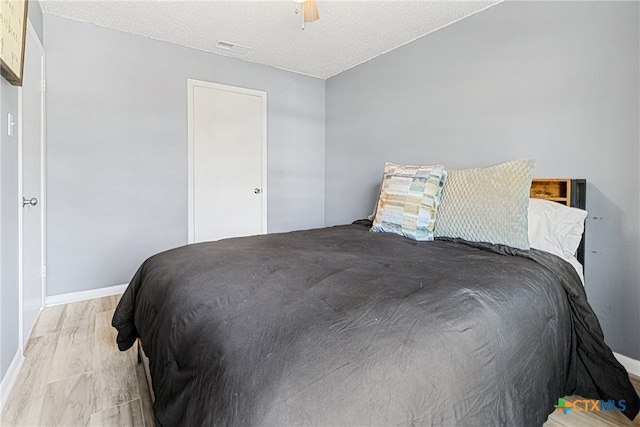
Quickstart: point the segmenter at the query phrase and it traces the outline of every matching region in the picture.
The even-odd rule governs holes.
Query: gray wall
[[[38,0],[29,0],[28,7],[28,17],[30,22],[31,22],[36,33],[41,42],[44,45],[43,13]]]
[[[14,126],[15,132],[13,137],[7,136],[7,114],[11,112],[16,123],[18,118],[18,89],[0,77],[0,209],[0,305],[1,309],[0,344],[0,375],[4,376],[18,348],[18,297],[19,293],[18,284],[18,161],[18,142],[17,125]]]
[[[330,79],[326,82],[326,147],[325,220],[328,225],[348,222],[371,214],[385,161],[416,164],[442,163],[452,168],[486,166],[513,159],[531,157],[536,158],[536,177],[571,177],[588,179],[587,206],[590,215],[587,224],[586,291],[603,327],[607,342],[619,353],[640,360],[640,290],[639,127],[639,39],[639,2],[506,2],[445,28]]]
[[[18,87],[10,85],[6,80],[0,77],[0,378],[4,378],[8,368],[14,357],[19,346],[19,313],[18,262],[18,211],[19,207],[18,180]],[[32,0],[29,4],[29,19],[40,39],[43,31],[42,26],[42,12],[38,1]],[[8,113],[12,114],[16,123],[12,138],[7,135]],[[29,126],[29,122],[22,125]]]
[[[143,260],[154,253],[187,243],[187,78],[202,80],[267,91],[268,98],[268,232],[324,226],[324,81],[231,58],[227,58],[163,42],[45,14],[45,34],[47,46],[47,167],[48,222],[47,245],[47,295],[54,295],[127,283]]]

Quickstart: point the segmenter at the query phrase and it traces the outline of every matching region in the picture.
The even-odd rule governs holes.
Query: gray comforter
[[[372,233],[363,225],[347,226],[241,238],[185,246],[150,257],[139,269],[119,303],[113,319],[121,351],[129,348],[139,336],[149,357],[156,402],[154,407],[157,423],[162,426],[229,425],[238,426],[327,425],[542,425],[559,397],[576,392],[593,399],[625,399],[629,418],[638,412],[639,402],[625,372],[603,341],[602,333],[572,266],[550,254],[485,244],[472,245],[457,241],[416,242],[393,234]]]

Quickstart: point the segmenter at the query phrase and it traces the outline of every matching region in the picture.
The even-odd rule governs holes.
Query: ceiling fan
[[[300,4],[300,12],[298,12],[298,8],[296,8],[296,14],[300,13],[302,18],[302,31],[305,27],[305,22],[314,22],[320,18],[317,5],[315,0],[296,0],[296,2]]]

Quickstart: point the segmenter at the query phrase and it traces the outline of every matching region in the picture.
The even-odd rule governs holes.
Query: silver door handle
[[[261,189],[259,188],[255,188],[254,191],[255,194],[259,194],[261,193]]]
[[[23,197],[23,207],[27,205],[36,206],[38,203],[38,199],[34,197],[30,199],[28,199],[25,197]]]

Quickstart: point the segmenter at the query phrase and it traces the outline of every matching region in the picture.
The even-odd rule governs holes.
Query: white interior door
[[[189,80],[190,156],[190,243],[266,233],[266,92]]]
[[[44,223],[43,200],[43,153],[44,149],[43,112],[44,50],[29,22],[26,41],[23,77],[23,85],[20,91],[20,125],[21,157],[21,192],[23,199],[21,205],[21,237],[19,241],[21,245],[21,344],[24,348],[39,312],[43,308],[44,294],[44,246],[43,239]]]

